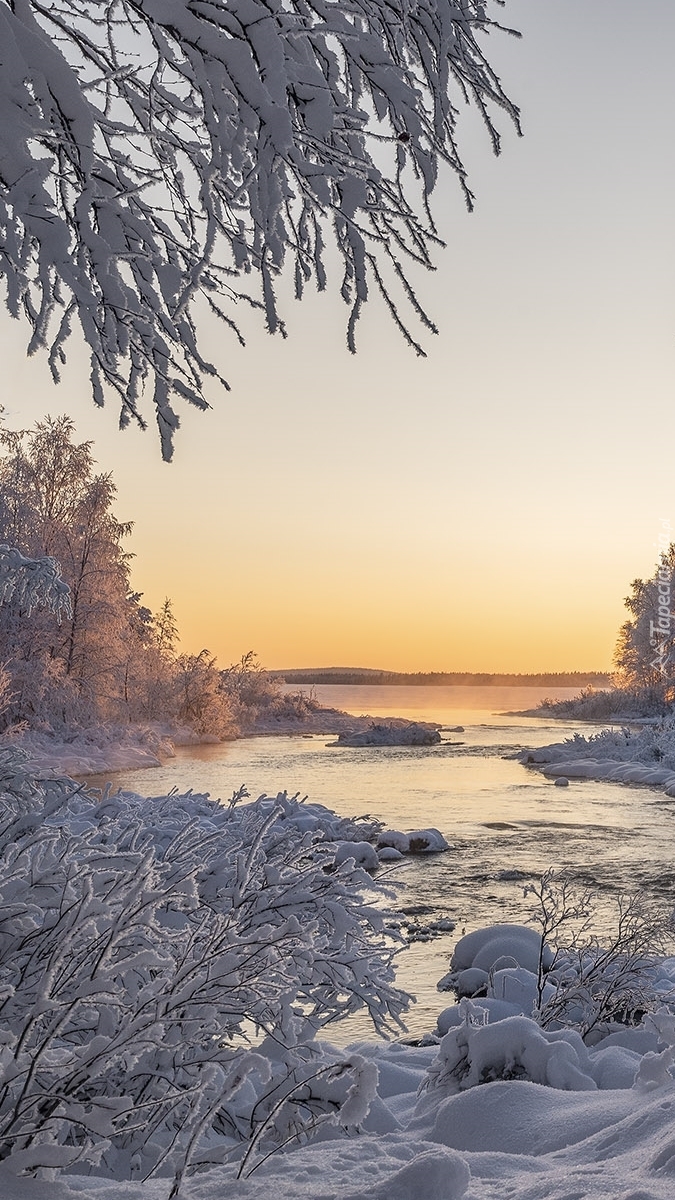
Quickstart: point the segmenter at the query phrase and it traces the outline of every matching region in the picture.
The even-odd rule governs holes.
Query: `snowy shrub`
[[[480,1008],[473,1009],[469,1001],[462,1001],[464,1019],[461,1025],[449,1029],[441,1041],[436,1059],[431,1064],[424,1086],[430,1090],[440,1089],[452,1093],[497,1080],[527,1080],[563,1090],[594,1090],[596,1085],[588,1073],[588,1051],[579,1035],[573,1031],[545,1032],[534,1021],[524,1016],[509,1016],[494,1024],[485,1022]]]
[[[617,898],[617,922],[614,934],[602,944],[590,929],[593,896],[591,892],[577,892],[565,874],[548,871],[537,884],[525,888],[525,895],[532,895],[536,901],[535,918],[540,927],[542,952],[538,963],[536,1018],[544,1028],[575,1027],[585,1040],[592,1040],[612,1025],[634,1024],[663,1001],[655,971],[658,955],[672,937],[672,918],[657,909],[641,895]],[[547,960],[545,947],[554,947],[553,955]]]
[[[540,706],[550,715],[557,718],[567,718],[583,720],[600,720],[633,719],[646,716],[663,716],[670,710],[664,699],[663,688],[649,687],[635,689],[614,687],[610,690],[598,690],[590,687],[581,691],[578,696],[561,700],[545,699]]]
[[[398,1024],[407,998],[392,985],[395,941],[369,876],[351,861],[335,866],[334,849],[322,830],[302,833],[293,822],[302,806],[285,796],[228,807],[191,794],[146,800],[124,792],[97,798],[64,779],[37,786],[16,751],[0,754],[0,1004],[3,1031],[0,1052],[0,1160],[18,1175],[61,1166],[139,1180],[158,1175],[174,1179],[174,1195],[186,1170],[244,1154],[251,1136],[262,1154],[325,1117],[349,1124],[358,1119],[374,1088],[360,1060],[322,1061],[314,1036],[326,1023],[364,1006],[378,1031]]]
[[[636,731],[627,727],[603,729],[586,737],[576,732],[572,738],[527,752],[520,759],[527,764],[536,765],[552,762],[570,764],[579,760],[618,766],[621,762],[641,764],[651,768],[658,766],[668,769],[669,774],[675,774],[675,721],[672,717],[651,725],[646,725]]]
[[[671,1069],[675,1063],[675,1016],[667,1008],[661,1008],[647,1017],[645,1023],[647,1029],[653,1031],[664,1048],[660,1051],[649,1051],[641,1058],[639,1066],[634,1078],[634,1085],[638,1090],[649,1091],[672,1082]]]

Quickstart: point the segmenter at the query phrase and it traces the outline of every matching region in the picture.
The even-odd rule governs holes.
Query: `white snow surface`
[[[67,738],[35,731],[11,732],[1,740],[0,746],[16,745],[27,755],[30,768],[38,778],[47,779],[54,776],[80,777],[160,766],[162,761],[175,756],[174,745],[199,739],[187,729],[170,728],[153,722],[145,726],[133,725],[125,727],[100,725],[72,735]]]
[[[631,1089],[590,1092],[563,1092],[532,1083],[498,1081],[440,1101],[436,1114],[422,1129],[365,1134],[343,1141],[320,1143],[271,1157],[248,1181],[236,1181],[233,1168],[216,1167],[184,1182],[180,1192],[181,1200],[369,1200],[509,1200],[664,1200],[672,1200],[675,1190],[675,1085],[671,1084],[646,1097]],[[4,1200],[122,1200],[167,1200],[167,1181],[125,1182],[62,1175],[51,1181],[11,1178],[0,1169],[0,1194]],[[421,1078],[419,1051],[403,1051],[400,1056],[410,1055],[412,1080]]]

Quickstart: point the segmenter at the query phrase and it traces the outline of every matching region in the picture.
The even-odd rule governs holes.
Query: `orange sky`
[[[212,393],[213,412],[184,414],[173,465],[162,464],[154,431],[117,433],[115,404],[97,412],[87,395],[88,367],[72,352],[63,383],[55,390],[44,361],[24,359],[26,332],[7,317],[0,324],[8,420],[16,426],[69,409],[83,438],[94,438],[97,460],[118,481],[120,518],[134,520],[135,583],[153,609],[172,596],[186,651],[209,647],[225,665],[253,647],[269,667],[345,664],[404,670],[530,671],[608,668],[630,581],[653,571],[660,518],[675,520],[669,454],[675,422],[671,115],[675,98],[672,68],[675,10],[671,0],[650,0],[639,30],[629,0],[508,0],[506,15],[525,35],[522,41],[490,39],[508,90],[522,107],[526,137],[519,141],[504,124],[504,154],[493,161],[477,120],[464,122],[464,144],[478,205],[469,217],[452,178],[439,186],[435,211],[449,247],[419,289],[442,333],[425,341],[429,356],[421,361],[401,343],[377,299],[363,319],[356,359],[344,347],[345,310],[334,294],[287,306],[289,340],[271,339],[242,313],[250,337],[246,351],[207,328],[207,345],[233,386],[230,395]]]

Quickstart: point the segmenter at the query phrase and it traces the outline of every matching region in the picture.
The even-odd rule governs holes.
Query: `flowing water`
[[[203,792],[226,799],[244,783],[250,794],[300,793],[345,815],[369,814],[394,829],[437,827],[451,844],[450,852],[409,860],[388,877],[403,881],[398,904],[411,921],[424,926],[444,916],[456,921],[456,932],[413,944],[399,957],[398,982],[418,997],[407,1023],[414,1033],[433,1028],[437,1014],[452,998],[438,994],[435,983],[447,970],[453,944],[462,931],[501,921],[526,921],[532,912],[532,900],[523,895],[525,886],[548,868],[566,869],[576,881],[597,891],[597,933],[612,929],[615,896],[642,889],[671,909],[675,900],[675,801],[653,789],[590,781],[574,781],[562,789],[514,758],[518,751],[592,731],[582,723],[520,716],[516,711],[534,707],[544,695],[569,696],[573,690],[528,688],[322,685],[314,689],[320,702],[357,714],[394,715],[443,723],[443,744],[431,747],[385,747],[350,749],[327,744],[326,736],[264,737],[211,746],[184,748],[160,769],[118,773],[115,784],[145,794],[161,795],[173,788]]]

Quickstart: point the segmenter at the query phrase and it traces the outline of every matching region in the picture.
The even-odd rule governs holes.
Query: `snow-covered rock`
[[[379,860],[384,863],[399,862],[404,860],[404,854],[392,846],[385,846],[377,847],[376,853]]]
[[[474,967],[470,967],[458,972],[455,978],[455,989],[459,997],[471,997],[486,990],[489,976],[487,971]]]
[[[541,942],[541,936],[532,927],[505,923],[473,931],[460,939],[455,948],[451,962],[451,971],[460,972],[472,966],[488,972],[501,957],[508,956],[514,959],[517,965],[536,972],[538,965]],[[549,964],[552,958],[551,952],[545,947],[545,965]]]
[[[384,830],[377,836],[377,848],[393,847],[401,854],[415,854],[438,853],[450,849],[450,845],[438,829],[432,828],[412,830],[406,833],[396,830]]]
[[[439,853],[450,849],[450,845],[437,828],[427,828],[411,831],[408,835],[408,853],[413,854],[420,854]]]
[[[376,849],[369,842],[345,842],[337,846],[335,853],[335,864],[339,865],[351,858],[357,865],[368,871],[376,870],[380,861]]]
[[[441,736],[438,726],[430,723],[401,721],[375,722],[363,731],[339,733],[336,745],[347,747],[390,746],[429,746],[441,743]]]

